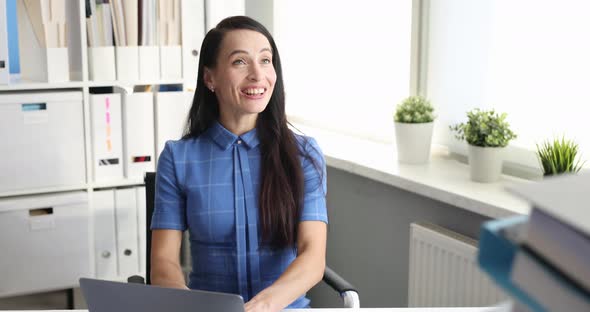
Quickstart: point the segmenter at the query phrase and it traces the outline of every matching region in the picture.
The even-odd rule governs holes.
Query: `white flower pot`
[[[468,144],[468,153],[470,168],[470,176],[472,181],[486,183],[494,182],[499,180],[502,170],[504,147],[481,147]]]
[[[409,164],[424,164],[428,162],[430,158],[430,153],[433,128],[434,122],[424,123],[406,123],[394,122],[397,148],[398,160],[399,162]]]

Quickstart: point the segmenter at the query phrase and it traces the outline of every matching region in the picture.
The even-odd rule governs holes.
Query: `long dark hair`
[[[268,39],[272,49],[272,62],[277,76],[273,92],[265,110],[259,114],[256,125],[257,133],[260,141],[261,161],[261,182],[259,198],[259,223],[261,227],[263,241],[274,248],[295,247],[298,231],[298,225],[303,205],[304,185],[303,172],[300,155],[314,161],[305,151],[305,147],[299,145],[293,133],[288,127],[285,111],[285,99],[281,63],[277,47],[270,33],[262,24],[246,16],[234,16],[223,20],[207,33],[202,43],[196,89],[189,115],[185,132],[183,139],[197,137],[208,129],[219,117],[219,105],[215,94],[205,87],[204,75],[205,67],[211,69],[215,68],[221,44],[225,34],[233,30],[252,30],[262,34]]]

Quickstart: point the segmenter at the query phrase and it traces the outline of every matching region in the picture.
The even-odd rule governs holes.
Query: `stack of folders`
[[[139,79],[180,78],[181,64],[179,63],[181,58],[180,41],[181,35],[180,12],[180,0],[86,0],[86,15],[88,46],[91,55],[90,59],[91,79],[96,80],[104,79],[111,80],[115,79],[110,73],[106,74],[101,72],[102,65],[110,67],[111,58],[116,63],[116,80],[135,81]],[[111,47],[111,49],[101,49],[101,47]],[[160,72],[160,68],[164,68],[164,73]],[[167,64],[170,62],[179,64]]]
[[[69,81],[69,67],[68,44],[67,40],[68,32],[66,21],[66,0],[22,0],[17,2],[17,14],[21,78],[34,81],[53,82]]]
[[[510,191],[530,201],[533,207],[530,216],[521,216],[484,223],[480,238],[479,261],[481,267],[501,286],[511,295],[535,312],[564,311],[590,311],[590,173],[571,175],[547,179],[542,182],[511,187]]]

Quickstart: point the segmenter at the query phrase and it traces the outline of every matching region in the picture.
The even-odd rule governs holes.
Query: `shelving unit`
[[[164,79],[129,81],[90,81],[89,73],[85,9],[85,0],[67,0],[68,45],[70,76],[71,81],[56,83],[22,80],[19,75],[11,75],[10,85],[0,85],[0,96],[7,94],[26,94],[37,91],[48,92],[78,91],[82,94],[83,130],[84,145],[78,147],[84,150],[85,160],[85,183],[72,185],[65,185],[6,191],[0,191],[0,201],[14,199],[43,194],[60,194],[65,192],[82,191],[87,195],[89,214],[89,228],[90,270],[95,275],[95,266],[94,237],[95,229],[92,220],[94,216],[93,194],[98,190],[127,188],[142,186],[144,180],[135,178],[131,179],[126,178],[100,182],[95,182],[93,169],[90,96],[93,88],[104,87],[113,87],[116,93],[131,93],[136,86],[151,86],[172,85],[181,86],[181,90],[186,91],[194,90],[198,60],[198,52],[205,33],[205,0],[181,0],[182,12],[182,63],[183,77],[176,79]],[[113,279],[123,279],[127,276],[113,276]],[[156,142],[154,142],[155,159],[157,157]],[[2,286],[0,281],[0,298],[2,293]],[[0,177],[3,180],[11,177]]]

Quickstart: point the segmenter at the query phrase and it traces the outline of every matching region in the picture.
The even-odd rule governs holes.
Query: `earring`
[[[213,86],[210,86],[209,88],[212,93],[214,93],[215,92]]]

